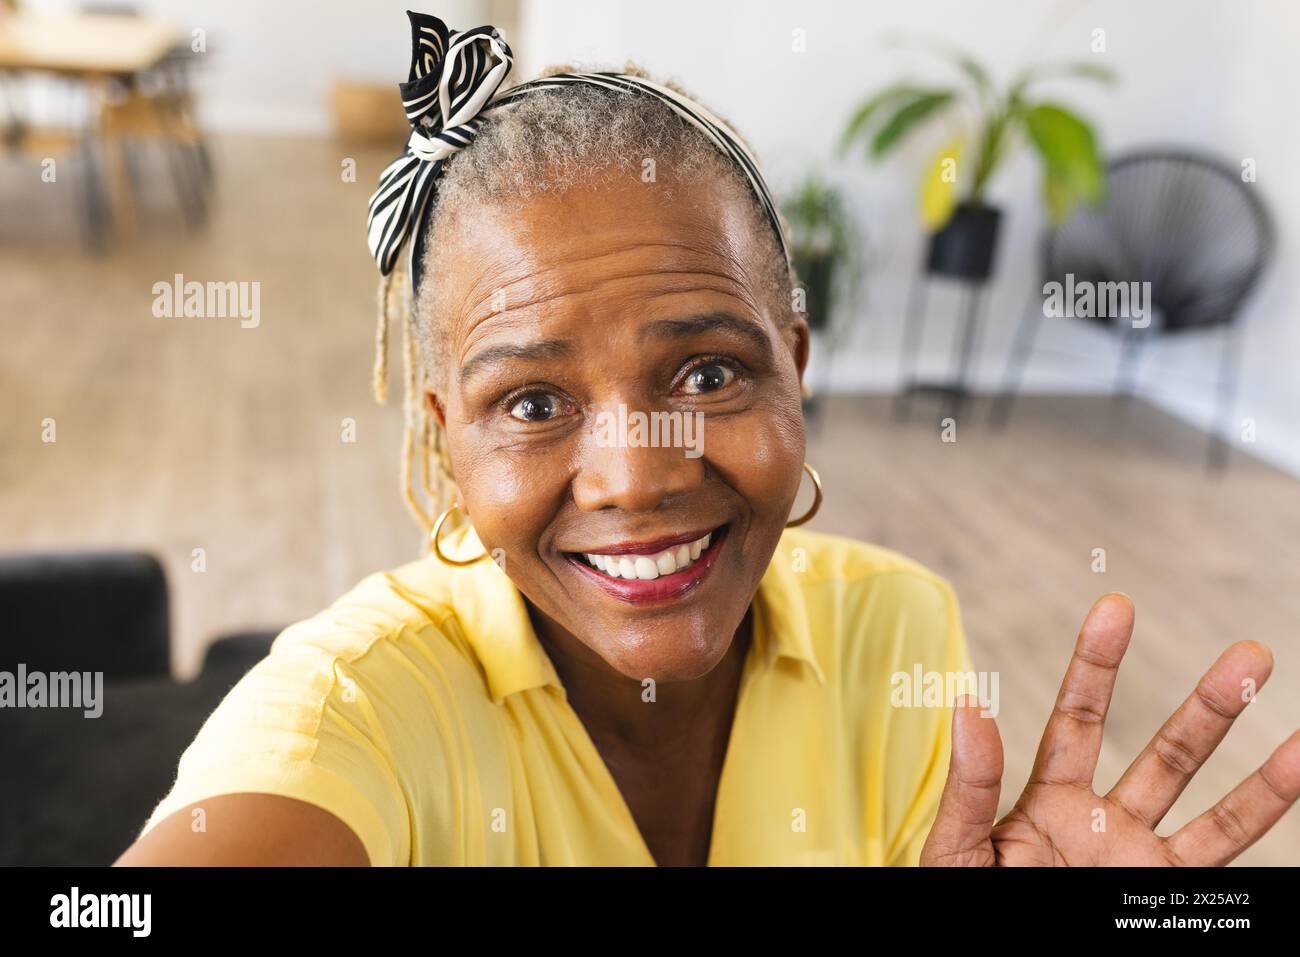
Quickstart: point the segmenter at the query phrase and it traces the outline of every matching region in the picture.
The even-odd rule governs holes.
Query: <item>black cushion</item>
[[[0,865],[109,865],[130,845],[156,805],[171,786],[180,754],[234,683],[267,652],[276,632],[242,634],[215,642],[207,654],[203,673],[192,683],[177,683],[166,677],[105,680],[101,717],[87,719],[79,709],[0,709]]]
[[[59,672],[66,671],[103,672],[106,678],[153,676],[167,677],[170,673],[170,652],[167,585],[162,567],[152,555],[135,552],[78,552],[42,554],[13,554],[0,556],[0,620],[5,626],[0,642],[0,669],[13,672],[21,662],[30,671]]]

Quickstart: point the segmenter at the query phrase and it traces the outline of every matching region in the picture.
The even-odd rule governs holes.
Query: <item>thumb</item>
[[[1003,767],[1003,750],[999,732],[993,719],[979,715],[982,708],[976,696],[967,695],[959,699],[953,710],[951,758],[948,775],[935,820],[920,857],[921,866],[991,866],[995,860],[990,834],[996,818]]]

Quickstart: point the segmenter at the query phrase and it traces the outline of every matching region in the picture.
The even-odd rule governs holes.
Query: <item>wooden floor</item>
[[[400,504],[397,482],[399,411],[375,407],[368,392],[375,282],[362,228],[366,197],[387,153],[352,151],[327,142],[245,138],[220,141],[221,197],[208,230],[189,234],[176,223],[165,181],[148,183],[155,200],[144,221],[147,236],[94,260],[76,246],[73,184],[17,186],[11,169],[1,182],[0,259],[0,409],[0,549],[141,546],[162,557],[172,585],[176,673],[190,676],[210,638],[233,629],[280,626],[319,609],[365,574],[415,556],[420,540]],[[1004,808],[1023,782],[1083,614],[1096,596],[1114,589],[1133,595],[1138,611],[1137,633],[1120,677],[1097,781],[1107,788],[1226,644],[1245,637],[1264,641],[1277,657],[1272,680],[1161,828],[1179,826],[1252,770],[1300,721],[1300,482],[1239,454],[1223,477],[1203,471],[1204,437],[1144,403],[1065,397],[1027,398],[1004,433],[989,430],[981,403],[959,416],[956,443],[940,442],[937,409],[919,399],[910,422],[894,422],[886,399],[840,397],[812,422],[809,457],[824,478],[827,502],[812,527],[886,544],[931,566],[956,584],[977,668],[1000,672],[1000,728],[1007,751]],[[152,285],[177,273],[188,279],[261,283],[261,325],[242,330],[235,319],[154,319]],[[1294,811],[1242,862],[1300,864],[1300,811]],[[343,419],[356,420],[357,442],[341,441]],[[40,441],[45,418],[56,420],[57,442]],[[346,158],[357,159],[356,183],[340,175]],[[1091,570],[1097,548],[1106,549],[1106,572]],[[205,552],[206,571],[192,571],[194,548]]]

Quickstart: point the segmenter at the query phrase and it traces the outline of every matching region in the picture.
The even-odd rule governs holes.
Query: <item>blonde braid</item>
[[[425,438],[422,426],[423,413],[421,407],[423,375],[420,368],[413,310],[407,309],[405,319],[404,351],[406,368],[406,383],[404,409],[405,427],[402,460],[403,494],[408,508],[426,533],[432,531],[434,520],[419,502],[416,485],[415,473],[418,465],[423,472],[423,464],[426,459],[424,447]]]
[[[378,314],[375,344],[375,354],[372,378],[372,387],[376,401],[380,404],[387,404],[387,358],[390,322],[389,315],[392,286],[392,273],[381,276],[378,291]]]
[[[448,445],[445,432],[434,422],[433,427],[433,439],[431,443],[431,450],[437,462],[439,482],[439,501],[448,503],[455,500],[458,490],[452,469]],[[465,516],[458,516],[458,524]]]
[[[437,485],[435,474],[436,464],[432,451],[432,435],[436,427],[436,423],[425,402],[420,402],[420,439],[422,488],[427,500],[434,503],[442,503],[441,489]]]
[[[403,332],[403,353],[405,365],[404,398],[404,432],[401,456],[401,489],[408,509],[427,536],[441,511],[454,500],[457,492],[444,434],[428,408],[425,398],[426,379],[420,358],[418,325],[403,262],[399,260],[393,271],[381,279],[378,294],[379,315],[377,321],[373,386],[376,400],[385,404],[387,397],[387,358],[389,331],[394,320],[400,321]],[[460,524],[460,516],[453,516],[452,528]]]

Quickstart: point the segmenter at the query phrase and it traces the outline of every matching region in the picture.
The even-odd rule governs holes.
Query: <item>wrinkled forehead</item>
[[[606,304],[624,313],[639,302],[697,290],[729,298],[758,317],[765,317],[763,295],[764,250],[755,229],[761,229],[744,194],[729,183],[704,180],[667,186],[621,177],[588,186],[492,200],[457,209],[437,224],[434,247],[426,263],[427,281],[420,297],[453,360],[484,333],[491,320],[510,312],[514,321],[564,320]]]

